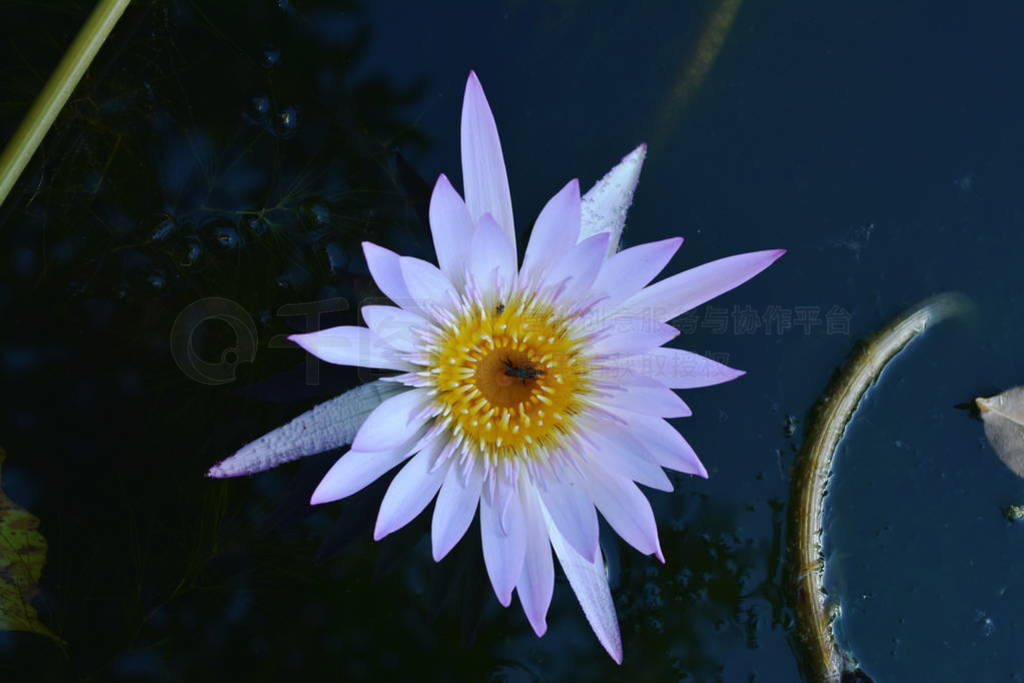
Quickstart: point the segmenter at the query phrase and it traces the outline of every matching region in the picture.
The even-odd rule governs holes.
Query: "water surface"
[[[5,491],[40,518],[50,549],[38,606],[67,649],[23,633],[1,639],[5,678],[112,680],[280,680],[288,676],[350,680],[800,680],[781,574],[789,474],[810,407],[857,342],[905,308],[938,291],[961,290],[977,305],[973,315],[929,332],[891,365],[865,400],[840,450],[827,521],[828,588],[842,605],[841,639],[877,681],[1023,680],[1021,526],[1006,522],[1000,508],[1024,501],[1024,488],[985,445],[980,424],[954,405],[1024,382],[1021,258],[1024,236],[1023,8],[1016,3],[846,2],[742,3],[703,82],[681,106],[672,98],[719,3],[433,3],[267,2],[136,4],[123,19],[0,214],[0,304],[6,324],[0,343]],[[708,481],[677,476],[675,493],[651,492],[668,564],[640,556],[606,533],[605,542],[627,656],[619,668],[599,648],[563,579],[557,585],[546,637],[536,640],[518,607],[502,610],[488,587],[474,534],[439,566],[430,560],[427,516],[379,544],[371,541],[372,520],[387,481],[338,504],[309,509],[304,500],[336,452],[240,481],[207,481],[204,470],[246,442],[359,381],[353,370],[313,366],[281,336],[307,327],[354,322],[357,302],[376,296],[357,247],[366,238],[405,253],[430,256],[422,211],[429,187],[442,170],[458,179],[458,119],[466,72],[480,74],[500,127],[521,231],[548,198],[572,176],[588,186],[639,142],[652,143],[625,236],[626,245],[682,234],[687,239],[670,271],[742,251],[786,246],[789,254],[755,281],[678,320],[680,345],[749,371],[740,381],[684,394],[695,415],[677,423],[709,468]],[[83,6],[52,2],[0,7],[0,133],[6,139],[85,16]],[[209,296],[230,299],[252,321],[253,344],[238,344],[227,324],[209,323],[197,338],[203,359],[223,366],[215,384],[183,371],[172,357],[172,325],[186,307]]]

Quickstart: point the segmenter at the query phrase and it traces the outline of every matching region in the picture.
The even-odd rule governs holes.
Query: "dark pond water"
[[[25,633],[0,638],[2,680],[599,680],[800,681],[782,575],[789,476],[810,409],[857,342],[927,295],[955,289],[975,302],[973,314],[927,333],[891,365],[863,403],[839,452],[826,521],[829,590],[842,606],[841,640],[877,681],[1023,681],[1024,527],[1007,522],[1000,509],[1024,501],[1024,487],[987,448],[979,423],[957,405],[1024,381],[1024,45],[1020,2],[669,2],[431,3],[262,0],[257,2],[139,2],[129,10],[0,213],[0,369],[5,407],[0,416],[5,491],[40,518],[50,551],[36,606],[67,647]],[[358,382],[352,370],[313,366],[281,337],[296,330],[354,320],[354,303],[376,295],[356,245],[366,238],[416,256],[431,253],[421,214],[426,188],[442,170],[458,178],[458,123],[464,79],[472,67],[480,74],[501,129],[517,216],[530,217],[570,177],[587,187],[640,141],[652,144],[624,239],[629,244],[683,234],[687,240],[670,271],[741,251],[787,246],[790,254],[753,282],[680,320],[679,344],[750,371],[737,382],[684,394],[696,414],[679,425],[711,471],[709,481],[678,477],[676,493],[650,492],[660,522],[666,566],[605,537],[626,655],[618,668],[595,641],[565,581],[559,578],[545,638],[537,640],[517,607],[503,611],[491,592],[473,541],[438,566],[430,558],[426,516],[382,543],[371,542],[372,518],[386,482],[341,503],[309,509],[304,500],[338,453],[329,453],[244,480],[208,481],[204,470],[246,442]],[[0,3],[0,131],[6,140],[85,16],[88,3]],[[171,357],[171,329],[187,305],[212,295],[229,299],[250,316],[258,337],[250,356],[224,325],[209,323],[198,338],[202,358],[228,365],[224,384],[197,383]]]

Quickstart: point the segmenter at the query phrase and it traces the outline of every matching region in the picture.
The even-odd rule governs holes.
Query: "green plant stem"
[[[21,124],[7,144],[0,159],[0,206],[5,201],[10,191],[88,67],[128,5],[131,0],[100,0],[29,110]]]

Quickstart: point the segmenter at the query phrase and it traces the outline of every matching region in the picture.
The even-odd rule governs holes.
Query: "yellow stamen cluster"
[[[495,462],[520,457],[532,458],[564,443],[564,437],[570,432],[590,390],[589,367],[581,352],[581,341],[572,331],[569,319],[526,295],[514,295],[507,301],[475,306],[463,313],[433,345],[430,360],[438,399],[442,407],[440,419],[448,420],[455,435],[460,435],[479,453]]]

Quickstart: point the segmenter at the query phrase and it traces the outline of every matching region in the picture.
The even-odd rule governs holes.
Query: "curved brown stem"
[[[794,599],[797,619],[796,638],[804,660],[805,670],[811,680],[833,683],[853,674],[856,667],[851,657],[838,649],[831,624],[838,614],[837,603],[829,600],[823,584],[825,564],[821,543],[826,488],[830,478],[835,451],[862,397],[893,357],[922,332],[934,324],[966,309],[966,300],[962,295],[946,293],[927,299],[872,336],[832,382],[813,414],[809,430],[798,457],[792,481],[790,513],[790,539],[787,568],[789,588]]]

